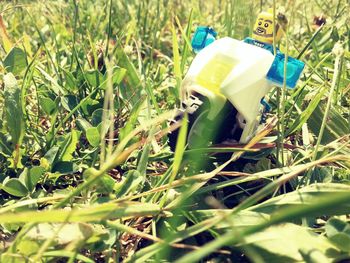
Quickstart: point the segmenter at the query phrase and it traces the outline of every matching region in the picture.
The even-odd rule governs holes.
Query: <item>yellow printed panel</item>
[[[196,79],[197,83],[203,87],[216,93],[220,93],[220,87],[222,83],[238,62],[230,57],[223,54],[219,54],[214,57],[206,64],[198,75]]]

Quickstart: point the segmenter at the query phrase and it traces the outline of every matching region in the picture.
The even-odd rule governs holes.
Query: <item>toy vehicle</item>
[[[254,27],[253,34],[254,38],[247,38],[243,41],[227,37],[216,40],[217,33],[210,27],[198,27],[192,39],[192,48],[197,54],[183,80],[181,88],[181,100],[180,117],[172,121],[178,121],[187,111],[189,121],[187,142],[189,148],[193,148],[226,142],[232,142],[247,143],[255,134],[262,119],[264,112],[268,111],[269,106],[264,99],[265,96],[273,86],[283,86],[284,80],[287,87],[291,89],[295,87],[304,67],[304,63],[291,57],[287,59],[286,81],[284,79],[285,55],[278,50],[274,56],[273,41],[273,17],[271,12],[261,12],[258,17]],[[174,131],[169,135],[170,147],[174,150],[178,131]],[[280,38],[281,32],[280,24],[276,25],[276,39]]]

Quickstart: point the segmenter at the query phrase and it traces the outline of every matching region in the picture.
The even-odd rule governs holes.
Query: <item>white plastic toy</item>
[[[268,12],[261,12],[258,17],[253,32],[254,38],[247,38],[243,41],[227,37],[215,41],[216,33],[211,27],[198,27],[192,41],[192,47],[197,54],[192,63],[182,83],[181,92],[182,107],[179,111],[189,113],[189,122],[188,144],[193,147],[200,145],[234,140],[240,143],[247,143],[255,134],[261,121],[262,114],[268,105],[264,100],[265,96],[273,86],[282,86],[285,81],[288,88],[294,88],[304,68],[304,63],[291,57],[287,61],[287,77],[284,81],[285,55],[278,50],[273,55],[273,46],[271,45],[273,37],[272,14]],[[170,133],[170,145],[174,150],[176,143],[177,131]],[[275,33],[278,40],[281,34],[281,26],[277,24]],[[193,137],[203,138],[201,143],[196,142],[192,143]],[[203,140],[210,140],[210,142],[203,142]]]

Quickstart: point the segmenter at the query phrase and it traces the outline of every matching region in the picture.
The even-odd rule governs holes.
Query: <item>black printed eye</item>
[[[265,23],[264,26],[265,27],[267,28],[269,26],[268,23]]]
[[[259,22],[258,25],[261,26],[262,24],[262,22]]]

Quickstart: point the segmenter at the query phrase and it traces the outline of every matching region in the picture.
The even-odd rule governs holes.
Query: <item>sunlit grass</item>
[[[251,35],[251,28],[259,9],[280,8],[283,1],[149,1],[145,0],[123,1],[62,1],[0,1],[0,117],[0,245],[0,262],[57,262],[64,259],[70,262],[175,262],[221,261],[246,262],[307,262],[336,261],[350,258],[349,212],[350,150],[349,97],[350,77],[349,6],[345,0],[290,1],[284,6],[289,22],[284,39],[273,46],[305,62],[306,68],[295,90],[275,88],[268,95],[273,109],[262,130],[246,145],[213,146],[187,150],[187,119],[172,126],[167,125],[180,101],[181,82],[194,56],[190,44],[191,35],[197,25],[211,25],[221,37],[228,36],[240,39]],[[167,133],[180,127],[176,150],[172,152],[168,146]],[[326,25],[316,25],[313,16],[326,16]]]

